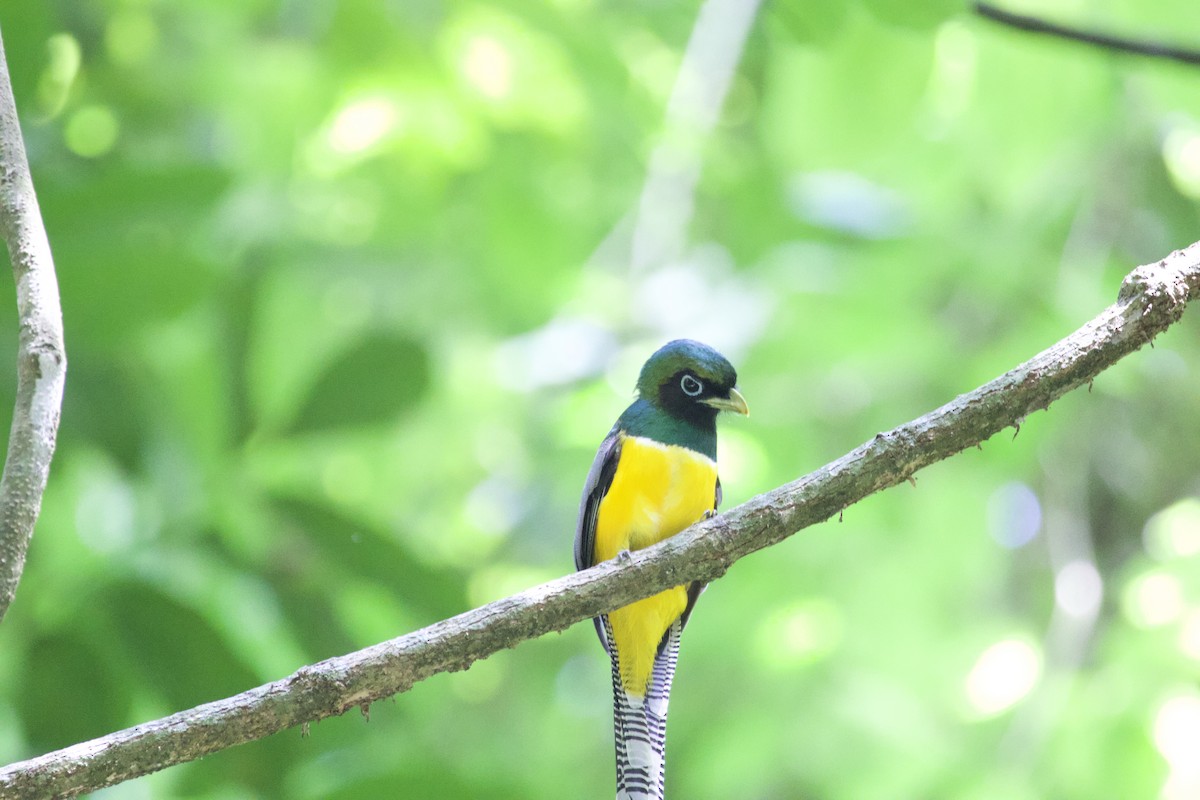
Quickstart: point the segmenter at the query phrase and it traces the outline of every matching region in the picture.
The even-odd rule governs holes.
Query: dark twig
[[[1192,49],[1151,40],[1126,37],[1095,31],[1091,31],[1051,22],[1035,17],[1005,10],[988,2],[980,1],[974,3],[974,11],[981,16],[1002,24],[1032,33],[1047,35],[1126,53],[1170,60],[1192,65],[1200,65],[1200,50]]]

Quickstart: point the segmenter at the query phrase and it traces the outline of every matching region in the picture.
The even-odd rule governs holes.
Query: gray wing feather
[[[600,503],[610,488],[620,454],[621,447],[618,429],[614,427],[602,442],[587,476],[581,499],[574,546],[575,563],[577,570],[582,570],[594,565],[595,526]]]
[[[581,500],[574,545],[574,557],[577,570],[585,569],[595,564],[595,531],[598,512],[601,502],[611,486],[621,451],[621,437],[618,429],[615,425],[600,446],[587,476]],[[600,643],[609,651],[609,646],[601,618],[593,619]]]

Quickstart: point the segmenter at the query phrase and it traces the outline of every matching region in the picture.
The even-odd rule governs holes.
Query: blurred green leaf
[[[205,165],[153,170],[118,170],[108,165],[72,164],[68,170],[48,176],[39,197],[54,251],[68,342],[76,331],[86,332],[86,340],[95,347],[127,343],[148,325],[177,315],[192,307],[215,286],[217,269],[189,240],[188,230],[197,217],[210,212],[229,177]]]
[[[91,644],[91,638],[65,631],[42,636],[30,643],[19,680],[25,691],[12,697],[18,707],[26,738],[39,753],[96,737],[125,726],[128,722],[128,714],[137,686],[126,671],[117,667],[121,660]]]
[[[460,576],[428,562],[415,558],[401,544],[398,537],[388,535],[319,503],[299,498],[274,497],[272,501],[276,513],[304,534],[308,543],[316,548],[313,557],[320,568],[313,580],[320,580],[328,576],[327,570],[337,569],[357,581],[378,583],[395,596],[396,601],[411,609],[420,624],[428,624],[464,610]],[[407,631],[397,630],[396,635]]]
[[[380,333],[367,336],[337,356],[315,382],[293,425],[293,431],[302,433],[323,430],[381,424],[394,420],[420,400],[427,390],[430,378],[430,367],[425,349],[417,339],[400,334]]]
[[[74,437],[90,441],[110,454],[123,466],[133,470],[144,453],[147,432],[143,426],[144,417],[138,408],[143,399],[142,391],[116,362],[88,359],[86,346],[81,346],[78,351],[72,349],[71,381],[64,391],[62,419],[59,436],[68,440]],[[77,351],[83,356],[77,360],[73,357]]]
[[[182,709],[237,693],[255,685],[254,673],[241,663],[225,641],[200,612],[184,605],[153,587],[142,583],[114,583],[106,588],[102,601],[123,651],[137,655],[131,666],[139,683],[160,695],[173,709]]]

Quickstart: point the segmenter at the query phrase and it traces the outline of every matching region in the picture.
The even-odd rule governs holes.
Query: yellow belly
[[[600,505],[595,532],[595,557],[597,562],[614,558],[620,551],[644,548],[677,533],[698,520],[714,506],[717,473],[715,463],[705,456],[682,447],[662,445],[640,437],[627,437],[623,439],[620,460],[611,485]],[[687,599],[686,588],[680,585],[608,614],[624,689],[644,695],[658,645],[667,629],[685,610]]]

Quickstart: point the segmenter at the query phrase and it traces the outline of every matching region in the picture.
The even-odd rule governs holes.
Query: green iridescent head
[[[747,403],[734,386],[738,377],[731,364],[718,352],[704,344],[691,340],[676,340],[666,344],[652,355],[642,368],[637,385],[639,397],[619,418],[617,427],[631,435],[645,437],[664,444],[683,446],[716,459],[716,417],[720,411],[731,411],[742,414],[748,414]]]
[[[713,348],[693,340],[681,339],[668,342],[651,356],[642,368],[637,384],[640,397],[658,409],[678,419],[702,424],[711,422],[720,411],[731,411],[742,414],[748,414],[746,402],[736,388],[737,374],[730,362]]]

